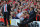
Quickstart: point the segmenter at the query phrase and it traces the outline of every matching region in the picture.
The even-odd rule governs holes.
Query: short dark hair
[[[7,4],[7,1],[5,0],[6,2]]]
[[[34,7],[30,7],[33,9],[34,11]]]

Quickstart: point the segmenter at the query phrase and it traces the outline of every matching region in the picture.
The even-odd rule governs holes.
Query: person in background
[[[11,9],[9,3],[8,5],[6,1],[4,1],[4,4],[2,9],[2,13],[4,17],[4,24],[5,22],[4,26],[7,26],[9,23],[10,26],[10,19],[9,21],[10,18],[9,17]],[[7,23],[6,18],[8,20],[8,24]]]
[[[12,19],[19,19],[16,15],[15,13],[12,17]]]
[[[19,27],[20,24],[21,25],[25,25],[31,22],[36,20],[36,14],[33,7],[31,7],[30,10],[29,15],[29,19],[26,21],[21,23],[17,23]]]

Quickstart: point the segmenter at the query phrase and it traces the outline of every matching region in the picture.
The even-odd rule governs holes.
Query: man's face
[[[33,8],[30,8],[30,12],[32,9]]]
[[[4,4],[6,4],[6,1],[4,1]]]

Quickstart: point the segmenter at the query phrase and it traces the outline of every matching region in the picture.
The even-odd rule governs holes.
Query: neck
[[[6,4],[6,3],[5,2],[5,4]]]
[[[31,11],[33,11],[32,9]]]

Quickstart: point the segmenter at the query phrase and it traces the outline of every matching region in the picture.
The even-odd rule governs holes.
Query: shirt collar
[[[31,13],[33,11],[32,9]]]

